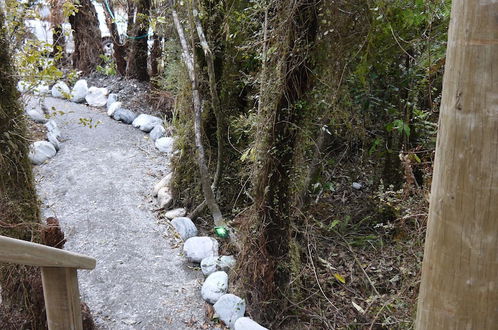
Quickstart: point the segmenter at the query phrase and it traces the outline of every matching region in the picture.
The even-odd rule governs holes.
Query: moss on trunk
[[[0,10],[0,89],[2,97],[0,99],[0,234],[24,240],[39,242],[39,208],[36,196],[31,165],[28,155],[29,142],[26,137],[26,126],[22,108],[18,101],[19,94],[15,88],[14,71],[11,63],[8,44],[5,38],[5,24],[3,14]],[[0,307],[0,328],[39,329],[46,327],[40,273],[38,269],[30,267],[7,265],[0,265],[0,283],[3,303]]]

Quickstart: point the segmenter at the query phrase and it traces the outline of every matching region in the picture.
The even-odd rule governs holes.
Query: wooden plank
[[[34,266],[49,267],[62,267],[84,269],[94,269],[96,265],[96,260],[93,258],[79,254],[66,251],[63,250],[25,241],[2,236],[0,236],[0,262],[10,263]]]
[[[80,299],[77,276],[77,270],[74,268],[62,268],[42,267],[42,279],[48,326],[49,330],[83,330],[82,321]]]

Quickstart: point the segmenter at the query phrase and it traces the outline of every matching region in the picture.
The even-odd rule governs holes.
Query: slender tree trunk
[[[162,52],[161,39],[157,34],[153,34],[153,44],[152,46],[150,59],[151,65],[151,77],[155,77],[158,76],[159,72],[159,59],[161,58]]]
[[[465,0],[453,0],[452,7],[439,129],[430,204],[429,217],[416,322],[416,329],[496,329],[498,322],[498,107],[498,3],[494,0],[469,1]]]
[[[109,8],[104,8],[104,11],[107,25],[110,31],[113,42],[113,56],[116,64],[116,68],[119,75],[124,76],[126,75],[126,61],[125,57],[126,53],[126,48],[124,44],[120,37],[116,22],[115,21],[115,17],[111,17],[111,15],[108,10],[109,10],[114,14],[114,9],[111,3],[109,1],[108,4]]]
[[[103,62],[99,55],[103,54],[101,35],[99,28],[99,24],[95,8],[90,0],[79,0],[78,12],[68,18],[74,33],[75,50],[72,57],[73,61],[73,67],[84,74],[88,74],[95,70],[96,66]]]
[[[63,32],[62,25],[60,24],[56,24],[53,28],[53,32],[52,34],[53,38],[52,51],[50,55],[52,57],[54,57],[61,56],[59,60],[57,60],[57,64],[59,64],[64,61],[65,50],[64,52],[65,44],[65,40]]]
[[[218,94],[215,70],[214,57],[204,33],[200,19],[196,1],[194,0],[194,4],[193,15],[197,33],[199,37],[201,46],[204,52],[208,70],[209,87],[210,89],[212,105],[217,123],[216,138],[217,136],[217,161],[215,173],[213,180],[212,188],[215,192],[222,174],[223,165],[223,157],[225,141],[224,140],[226,135],[223,115],[221,109],[220,99]]]
[[[198,80],[195,68],[195,58],[191,52],[184,34],[184,31],[179,20],[176,10],[172,10],[172,14],[176,30],[177,30],[182,48],[182,56],[187,68],[192,87],[192,99],[194,107],[194,128],[195,142],[197,153],[198,163],[203,194],[207,205],[211,212],[215,225],[219,226],[224,224],[223,217],[215,198],[213,190],[211,186],[210,178],[208,168],[206,164],[204,148],[202,142],[201,124],[202,106],[201,97],[198,88]]]
[[[18,94],[9,52],[9,46],[4,34],[5,29],[3,13],[0,9],[0,89],[2,97],[0,99],[0,235],[31,241],[39,242],[39,209],[28,152],[29,142],[26,137],[26,127],[23,111],[18,101]],[[2,289],[2,298],[3,302],[0,306],[0,329],[18,328],[42,329],[46,326],[40,273],[37,268],[11,265],[0,265],[0,285]],[[21,324],[10,322],[17,317]]]
[[[137,13],[135,21],[129,37],[129,49],[127,61],[127,76],[130,78],[134,78],[143,81],[149,81],[149,76],[147,68],[148,50],[148,39],[149,19],[151,0],[139,0],[136,5]]]

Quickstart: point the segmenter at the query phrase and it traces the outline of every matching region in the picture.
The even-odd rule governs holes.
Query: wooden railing
[[[21,240],[0,236],[0,262],[11,263],[23,265],[37,266],[41,267],[43,289],[49,330],[65,330],[69,329],[82,330],[82,321],[79,290],[78,286],[77,269],[94,269],[96,265],[96,260],[90,257],[50,247]]]

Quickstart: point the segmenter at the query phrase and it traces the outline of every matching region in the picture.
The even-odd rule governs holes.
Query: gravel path
[[[204,311],[200,291],[202,276],[200,272],[189,270],[180,254],[180,250],[167,226],[159,224],[152,211],[156,206],[151,196],[153,185],[169,170],[167,157],[159,154],[143,132],[110,119],[102,110],[47,97],[46,106],[66,113],[55,117],[64,139],[60,152],[45,164],[36,167],[37,186],[45,217],[57,216],[68,241],[64,249],[96,257],[98,266],[93,271],[79,271],[79,281],[82,298],[89,306],[99,329],[187,329],[204,328]],[[80,118],[91,119],[93,124],[100,122],[94,129],[82,125]]]

